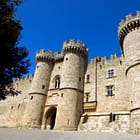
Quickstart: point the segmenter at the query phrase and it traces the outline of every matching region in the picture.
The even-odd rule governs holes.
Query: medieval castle
[[[38,51],[36,55],[36,68],[34,76],[30,76],[15,80],[12,85],[16,90],[21,91],[21,94],[15,97],[10,96],[4,101],[0,101],[0,127],[28,127],[44,129],[65,130],[92,131],[105,132],[109,132],[113,131],[118,132],[130,132],[136,134],[140,134],[140,12],[137,12],[136,16],[128,15],[125,21],[121,20],[118,30],[118,35],[121,47],[123,53],[121,57],[118,57],[112,54],[110,59],[102,58],[94,58],[89,64],[87,63],[88,55],[88,50],[84,44],[80,41],[75,42],[74,40],[64,42],[62,52],[53,54],[51,51],[46,52],[43,50]]]

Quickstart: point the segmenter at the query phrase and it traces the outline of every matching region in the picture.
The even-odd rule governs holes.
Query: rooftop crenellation
[[[70,39],[72,40],[66,41],[63,43],[63,53],[68,52],[74,52],[84,54],[82,55],[87,56],[88,50],[86,47],[86,45],[79,40],[77,40],[77,43],[74,39]]]
[[[118,35],[120,42],[121,48],[123,44],[123,41],[126,35],[134,30],[138,29],[140,26],[140,11],[137,11],[136,16],[132,16],[132,14],[127,15],[125,20],[122,19],[119,25],[118,30]]]
[[[136,16],[133,16],[131,13],[127,15],[125,21],[123,18],[119,24],[118,33],[120,31],[122,27],[123,27],[131,21],[134,21],[140,19],[140,11],[137,11],[136,14]]]
[[[119,64],[116,62],[121,61],[123,61],[123,56],[121,56],[123,55],[119,56],[116,54],[111,54],[109,58],[105,57],[107,56],[101,57],[97,57],[95,58],[90,60],[89,64],[94,64],[92,63],[96,64],[94,63],[99,63],[103,65],[107,64],[108,63],[113,63],[111,64],[115,63],[113,64]]]
[[[36,54],[36,57],[41,56],[47,56],[45,57],[49,56],[52,57],[53,56],[52,51],[48,50],[46,53],[44,50],[45,49],[43,49],[39,50]]]
[[[32,80],[34,76],[32,73],[31,75],[29,75],[19,78],[15,79],[13,82],[21,81],[28,80]]]
[[[54,59],[52,51],[49,50],[46,52],[42,49],[40,50],[36,53],[36,62],[40,62],[41,60],[41,62],[52,61],[53,63]]]
[[[53,54],[54,56],[55,63],[56,62],[63,60],[64,56],[64,54],[59,52],[56,52]]]
[[[82,47],[86,49],[86,45],[83,43],[81,42],[83,41],[77,40],[77,42],[73,39],[68,40],[70,41],[65,41],[63,45],[63,49],[66,47],[71,46],[76,47],[74,46],[78,47]]]

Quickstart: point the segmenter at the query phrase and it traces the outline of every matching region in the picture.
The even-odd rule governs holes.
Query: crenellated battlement
[[[137,11],[137,12],[136,16],[132,16],[132,14],[130,14],[126,16],[126,20],[124,20],[122,19],[119,25],[118,30],[118,35],[120,42],[122,48],[123,42],[123,41],[126,35],[134,30],[138,29],[140,26],[140,11]]]
[[[33,73],[32,75],[28,75],[20,78],[15,79],[13,82],[24,81],[28,80],[32,80],[34,76]]]
[[[46,52],[42,49],[40,50],[36,53],[36,60],[37,64],[39,62],[54,62],[54,58],[52,52],[49,50]]]
[[[76,42],[75,43],[74,39],[70,39],[72,40],[66,41],[64,42],[63,47],[63,52],[64,54],[68,52],[74,53],[81,54],[86,57],[87,57],[88,53],[88,49],[87,49],[85,44],[84,44],[80,41],[79,40]]]
[[[122,64],[124,60],[123,56],[118,56],[115,54],[111,54],[109,58],[105,57],[97,57],[93,59],[92,58],[89,64],[93,64],[97,63],[103,66],[107,64],[111,64],[115,65]]]
[[[63,53],[55,52],[54,54],[54,58],[55,62],[58,62],[63,60],[64,58],[64,54]]]
[[[87,57],[88,53],[88,49],[86,48],[85,44],[84,44],[80,41],[79,40],[76,42],[72,39],[69,41],[65,41],[63,45],[63,49],[61,53],[57,52],[56,52],[53,54],[50,50],[46,52],[42,49],[37,52],[36,55],[36,60],[37,64],[39,62],[53,62],[51,63],[63,61],[65,53],[68,52],[76,53],[81,54],[85,57]]]

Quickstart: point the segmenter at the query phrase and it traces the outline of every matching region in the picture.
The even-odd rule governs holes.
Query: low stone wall
[[[107,113],[100,113],[84,114],[82,115],[81,118],[78,129],[78,131],[87,131],[104,132],[128,132],[130,128],[129,129],[130,124],[129,119],[130,113],[128,112],[112,112]]]

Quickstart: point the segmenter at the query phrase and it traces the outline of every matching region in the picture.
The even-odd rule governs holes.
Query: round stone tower
[[[140,11],[139,13],[138,11],[136,16],[132,16],[130,13],[127,17],[126,15],[126,21],[122,20],[120,23],[119,29],[118,30],[118,34],[122,50],[125,59],[126,67],[126,75],[128,82],[128,91],[130,94],[130,100],[131,106],[130,113],[131,111],[130,122],[130,132],[138,134],[139,132],[140,134]]]
[[[36,63],[37,63],[35,72],[34,76],[29,93],[29,96],[28,101],[26,107],[25,114],[23,122],[25,126],[30,127],[34,127],[39,128],[41,127],[42,117],[44,110],[47,94],[48,86],[49,88],[50,77],[53,66],[53,61],[54,61],[52,53],[50,51],[46,52],[43,51],[45,50],[40,50],[36,55]]]
[[[81,113],[82,114],[83,110],[83,106],[84,86],[84,76],[86,71],[87,63],[87,56],[88,54],[87,49],[83,43],[79,41],[75,42],[74,40],[70,40],[69,42],[64,42],[63,49],[64,59],[62,67],[62,74],[60,87],[61,93],[62,96],[63,94],[63,100],[58,106],[57,110],[58,110],[57,114],[56,123],[55,129],[62,130],[77,130],[78,125],[80,118]]]

